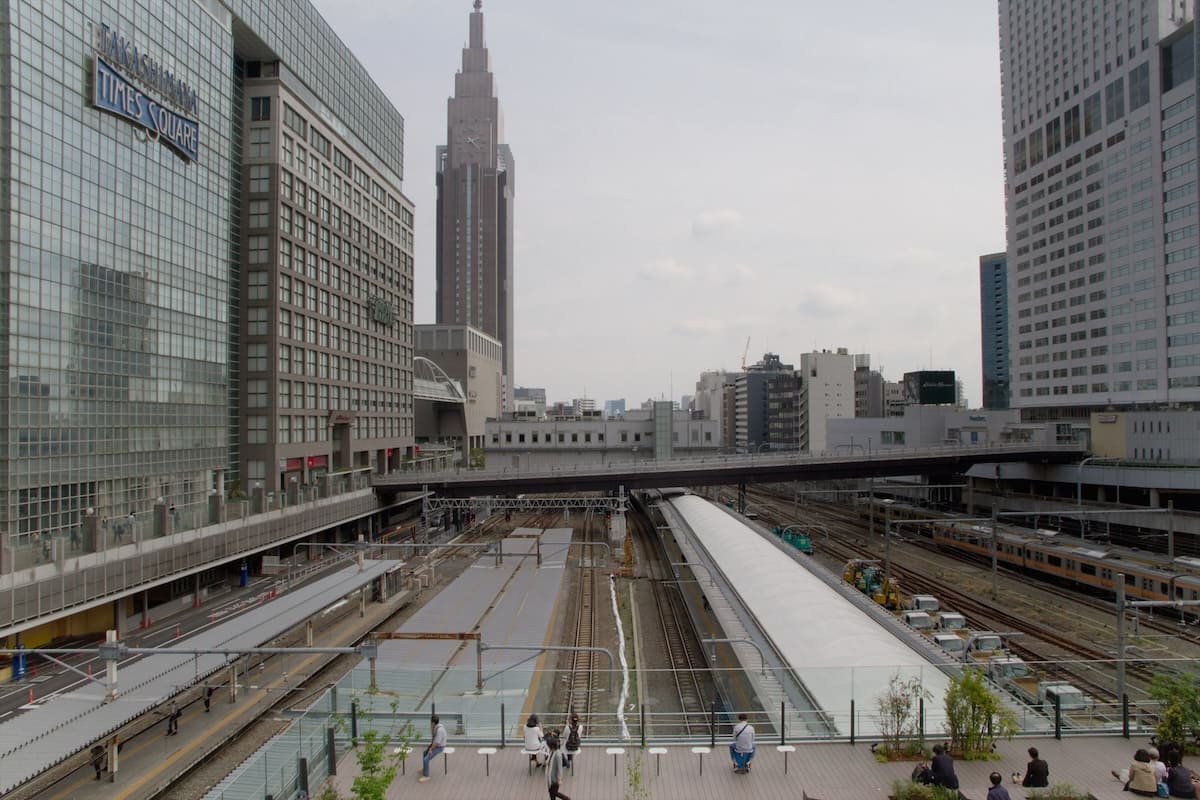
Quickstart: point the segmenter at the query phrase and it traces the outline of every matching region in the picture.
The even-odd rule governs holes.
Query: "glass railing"
[[[306,758],[311,785],[318,785],[328,773],[327,738],[332,735],[338,758],[345,755],[355,737],[361,739],[369,730],[388,737],[391,750],[407,741],[416,752],[406,769],[419,768],[418,752],[429,737],[429,716],[436,712],[448,731],[450,745],[521,747],[531,685],[549,688],[563,697],[551,706],[535,708],[543,731],[564,731],[571,711],[582,716],[584,747],[614,744],[637,747],[726,743],[739,714],[746,713],[760,741],[796,744],[836,741],[880,742],[883,737],[883,698],[891,675],[915,676],[929,694],[911,708],[910,730],[923,730],[926,744],[949,739],[948,715],[939,695],[960,665],[909,667],[864,667],[752,672],[703,670],[694,673],[666,670],[594,671],[591,693],[579,689],[570,703],[564,697],[573,675],[517,662],[510,669],[485,657],[482,672],[474,666],[445,669],[397,669],[381,665],[374,672],[363,662],[320,696],[287,731],[270,742],[206,797],[226,800],[273,795],[277,798],[293,797],[301,782],[296,767]],[[1160,706],[1141,693],[1126,706],[1080,693],[1059,706],[1028,693],[1040,691],[1036,682],[1020,688],[991,687],[1014,724],[1016,736],[1151,735],[1159,718]],[[772,690],[790,698],[773,706],[739,706],[730,698],[763,696]],[[618,713],[617,702],[624,687],[628,700]],[[459,658],[474,665],[474,652],[462,652]],[[824,697],[831,701],[817,709],[812,702]],[[1063,683],[1046,678],[1040,689]]]

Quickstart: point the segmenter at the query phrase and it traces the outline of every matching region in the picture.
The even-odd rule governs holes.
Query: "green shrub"
[[[960,792],[945,787],[922,783],[908,779],[893,781],[891,795],[896,800],[958,800]]]
[[[1069,784],[1061,783],[1045,789],[1034,789],[1028,792],[1027,800],[1091,800],[1088,792],[1077,788]]]
[[[1200,691],[1194,678],[1189,675],[1174,675],[1160,674],[1153,679],[1150,689],[1150,696],[1159,702],[1161,709],[1158,723],[1155,730],[1157,741],[1189,741],[1190,732],[1200,726]]]
[[[1016,717],[987,686],[982,671],[976,668],[967,668],[960,677],[951,677],[949,687],[945,695],[946,729],[950,739],[950,749],[966,760],[993,758],[993,746],[996,738],[1011,739],[1018,729]]]

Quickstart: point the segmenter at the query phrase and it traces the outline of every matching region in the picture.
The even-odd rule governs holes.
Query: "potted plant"
[[[894,780],[888,797],[892,800],[958,800],[961,796],[958,790],[930,784],[925,784],[910,779]]]
[[[1064,783],[1054,785],[1048,788],[1030,790],[1027,795],[1028,800],[1096,800],[1089,792]]]
[[[1016,717],[986,685],[982,671],[976,668],[967,668],[961,676],[951,677],[945,697],[946,728],[950,738],[949,748],[952,753],[966,760],[994,758],[993,748],[996,738],[1011,739],[1018,729]]]
[[[919,712],[919,703],[932,695],[925,689],[918,676],[902,678],[898,672],[890,678],[887,689],[877,697],[877,720],[882,740],[872,747],[872,751],[880,762],[925,757],[923,721]]]

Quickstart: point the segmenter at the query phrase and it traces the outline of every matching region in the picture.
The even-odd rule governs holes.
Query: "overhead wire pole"
[[[993,499],[991,519],[991,598],[995,602],[998,598],[998,506]]]
[[[887,593],[890,589],[890,568],[891,564],[890,559],[891,527],[891,506],[885,507],[885,529],[884,533],[885,543],[885,561],[884,582],[883,589],[886,602]]]

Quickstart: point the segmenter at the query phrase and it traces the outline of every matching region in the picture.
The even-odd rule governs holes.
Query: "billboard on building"
[[[904,390],[904,401],[906,405],[933,405],[948,404],[953,405],[956,401],[956,373],[952,370],[924,370],[904,374],[903,382]]]

